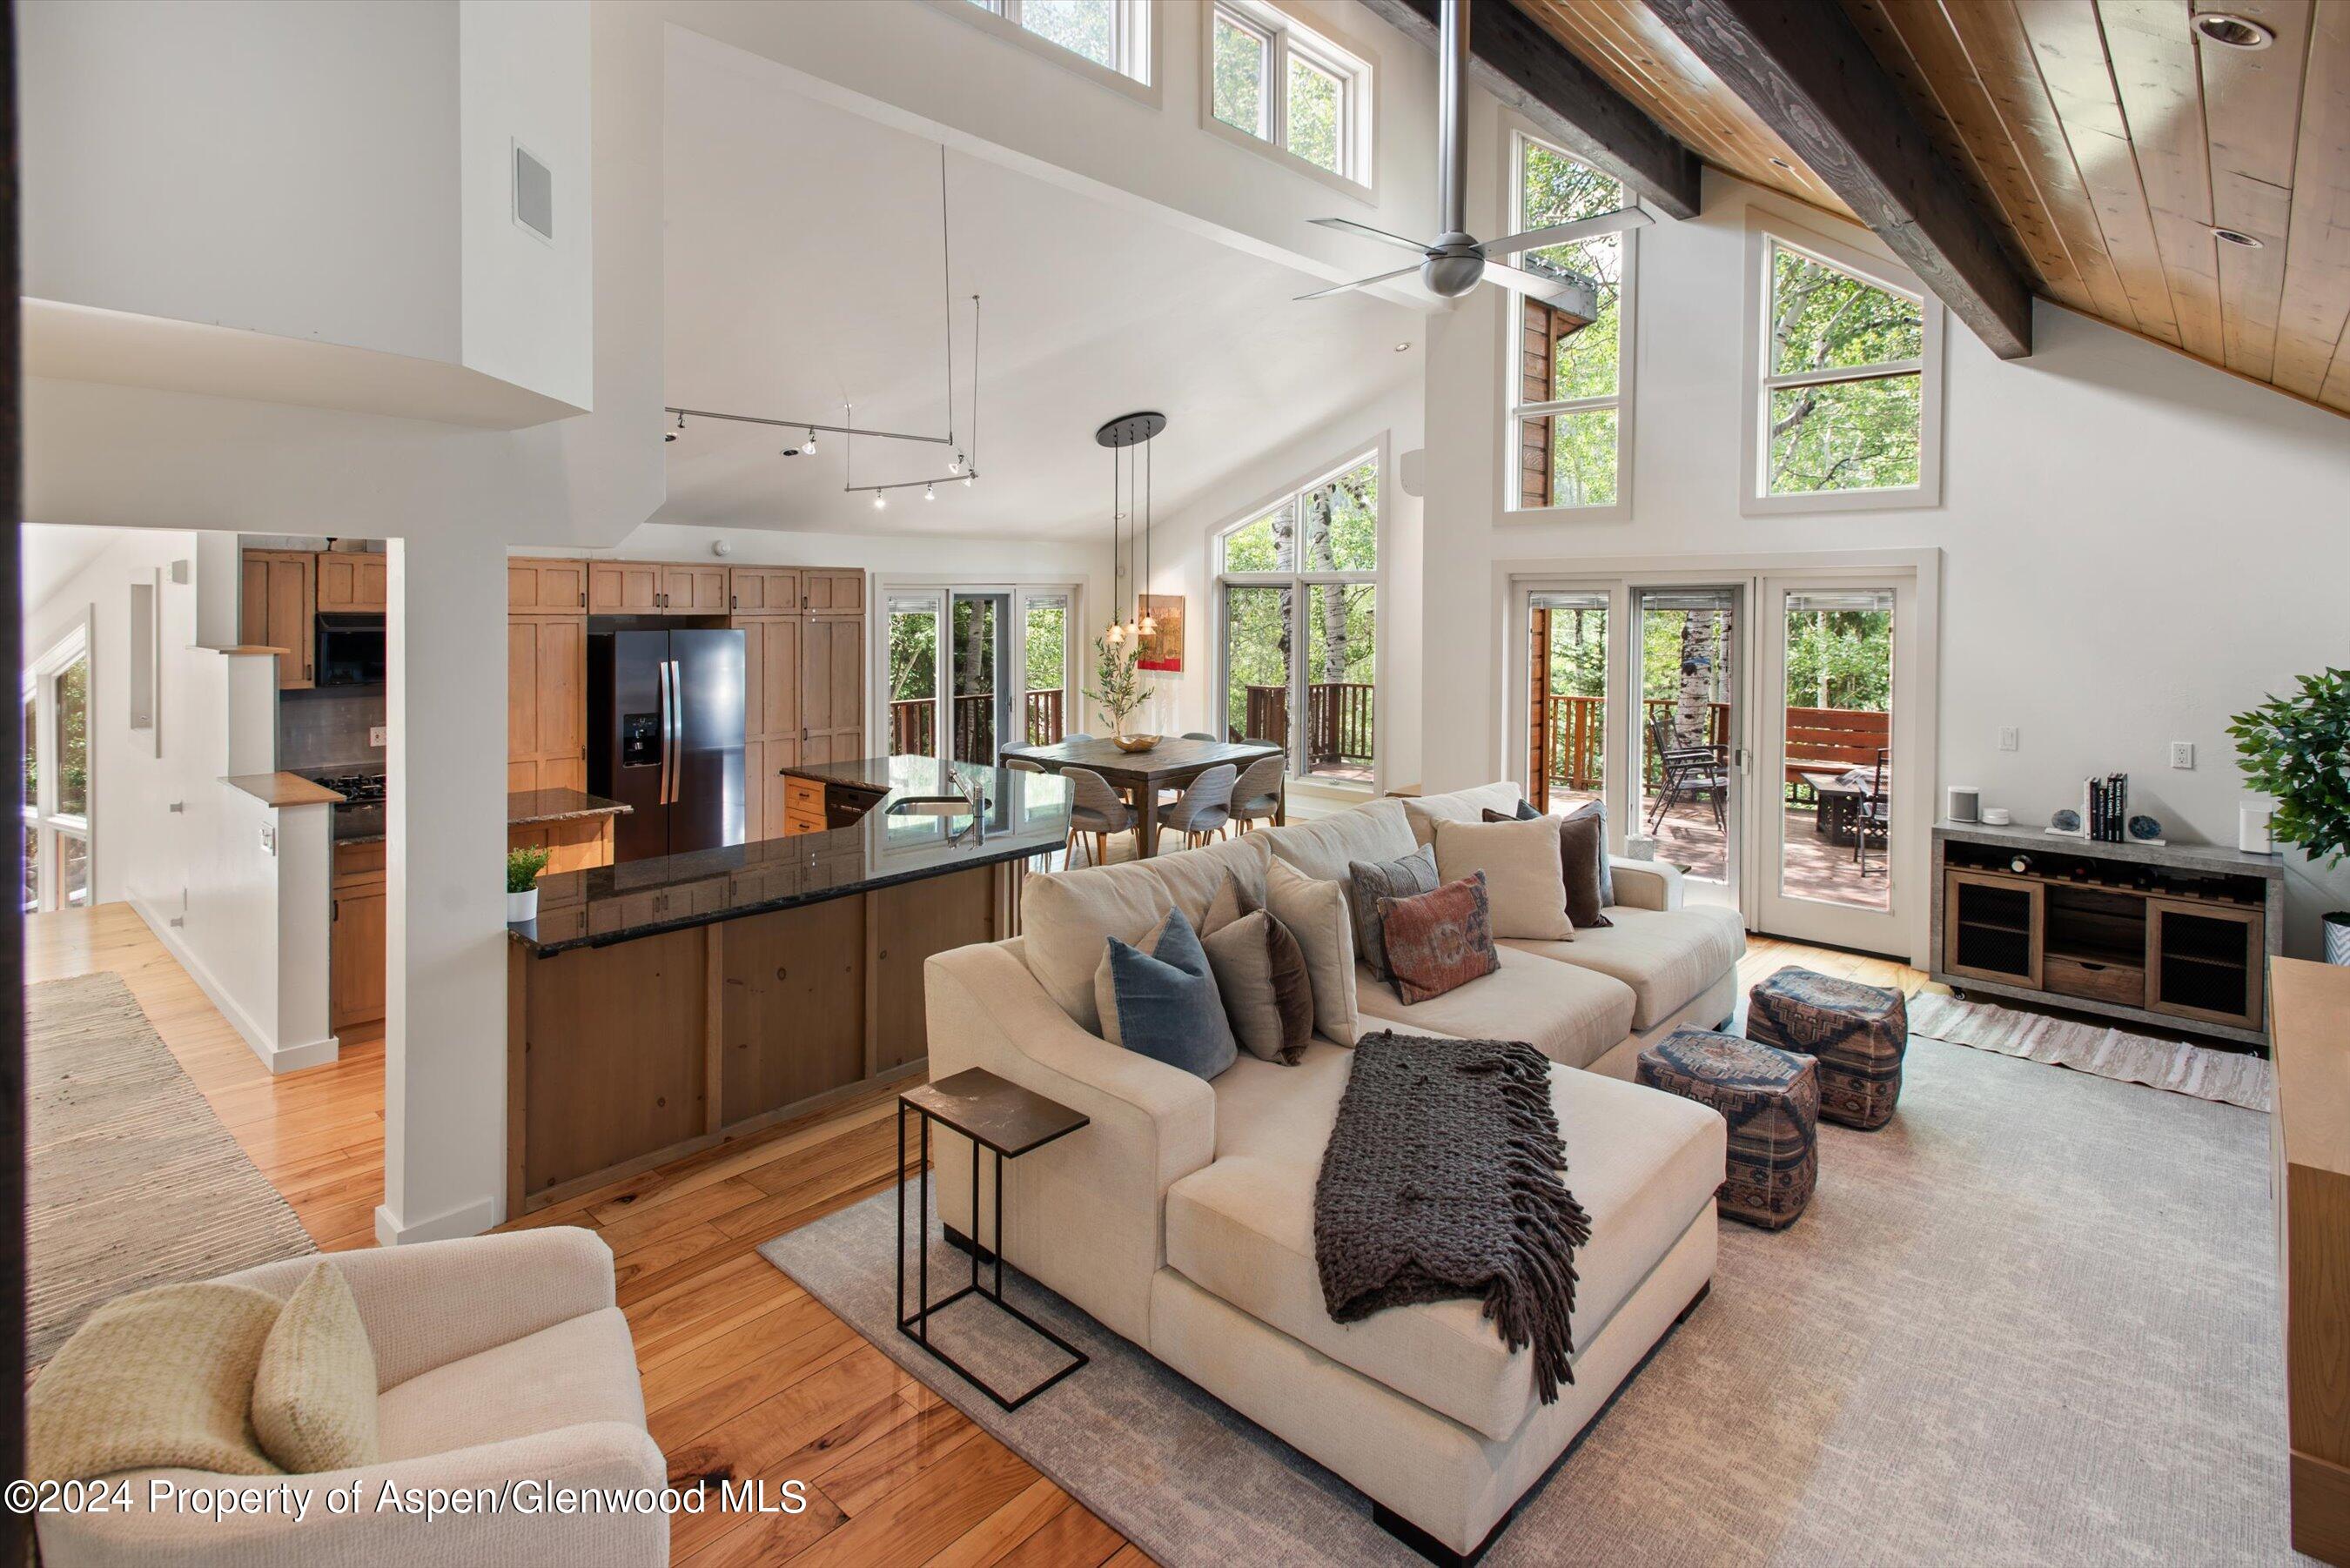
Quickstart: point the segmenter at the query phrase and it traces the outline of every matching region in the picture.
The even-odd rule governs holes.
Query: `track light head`
[[[799,450],[804,454],[814,454],[817,449],[817,434],[813,427],[808,430],[806,439]]]
[[[924,489],[924,498],[926,502],[935,500],[934,486],[930,483],[926,483]]]
[[[887,503],[886,493],[877,488],[873,495],[873,508],[878,511],[886,508]]]

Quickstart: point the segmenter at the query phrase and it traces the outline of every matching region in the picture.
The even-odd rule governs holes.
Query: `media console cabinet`
[[[2266,961],[2282,950],[2283,878],[2279,859],[2215,846],[2097,842],[2051,835],[2038,829],[1944,823],[1933,830],[1932,979],[1956,989],[2080,1010],[2263,1047],[2267,1043]]]

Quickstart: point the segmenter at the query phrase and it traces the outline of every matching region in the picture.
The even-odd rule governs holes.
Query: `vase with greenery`
[[[2272,698],[2231,720],[2228,732],[2237,740],[2240,764],[2249,784],[2275,802],[2270,823],[2275,840],[2298,846],[2313,863],[2331,865],[2350,850],[2350,671],[2332,668],[2300,678],[2298,694]],[[2350,963],[2350,910],[2324,915],[2325,953],[2329,962]]]
[[[1097,657],[1095,688],[1087,689],[1083,694],[1111,718],[1115,736],[1126,738],[1128,718],[1148,701],[1147,689],[1139,673],[1139,650],[1128,641],[1113,644],[1102,638],[1096,638],[1094,645]]]
[[[536,919],[537,901],[536,879],[546,865],[549,857],[547,850],[535,847],[510,848],[506,860],[506,888],[509,922]]]

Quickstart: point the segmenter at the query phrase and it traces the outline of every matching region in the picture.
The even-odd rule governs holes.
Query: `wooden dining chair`
[[[1070,784],[1072,794],[1069,832],[1065,840],[1065,862],[1073,863],[1074,849],[1080,835],[1090,835],[1093,840],[1092,866],[1107,864],[1108,836],[1128,830],[1133,824],[1133,813],[1121,794],[1099,774],[1088,769],[1072,767],[1063,770],[1063,775]]]
[[[1184,833],[1188,847],[1197,847],[1222,835],[1232,816],[1231,806],[1239,769],[1233,764],[1226,763],[1209,768],[1196,777],[1174,805],[1165,809],[1161,824],[1162,831],[1179,831]]]

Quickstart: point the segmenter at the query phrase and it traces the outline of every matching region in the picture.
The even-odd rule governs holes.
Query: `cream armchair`
[[[54,1567],[270,1568],[274,1565],[384,1563],[422,1568],[496,1563],[504,1568],[645,1568],[668,1562],[669,1521],[657,1510],[559,1511],[545,1495],[561,1488],[660,1492],[666,1460],[647,1432],[630,1330],[616,1302],[612,1254],[602,1241],[584,1229],[551,1228],[336,1256],[369,1334],[378,1366],[380,1463],[364,1469],[292,1477],[229,1477],[186,1469],[131,1472],[129,1512],[43,1515],[37,1524],[44,1561]],[[150,1484],[160,1480],[179,1488],[285,1486],[308,1511],[215,1520],[187,1511],[149,1511]],[[495,1510],[427,1516],[378,1505],[387,1489],[497,1498]],[[303,1257],[225,1277],[285,1298],[292,1293],[317,1260]],[[359,1508],[333,1511],[328,1497],[357,1484]]]

